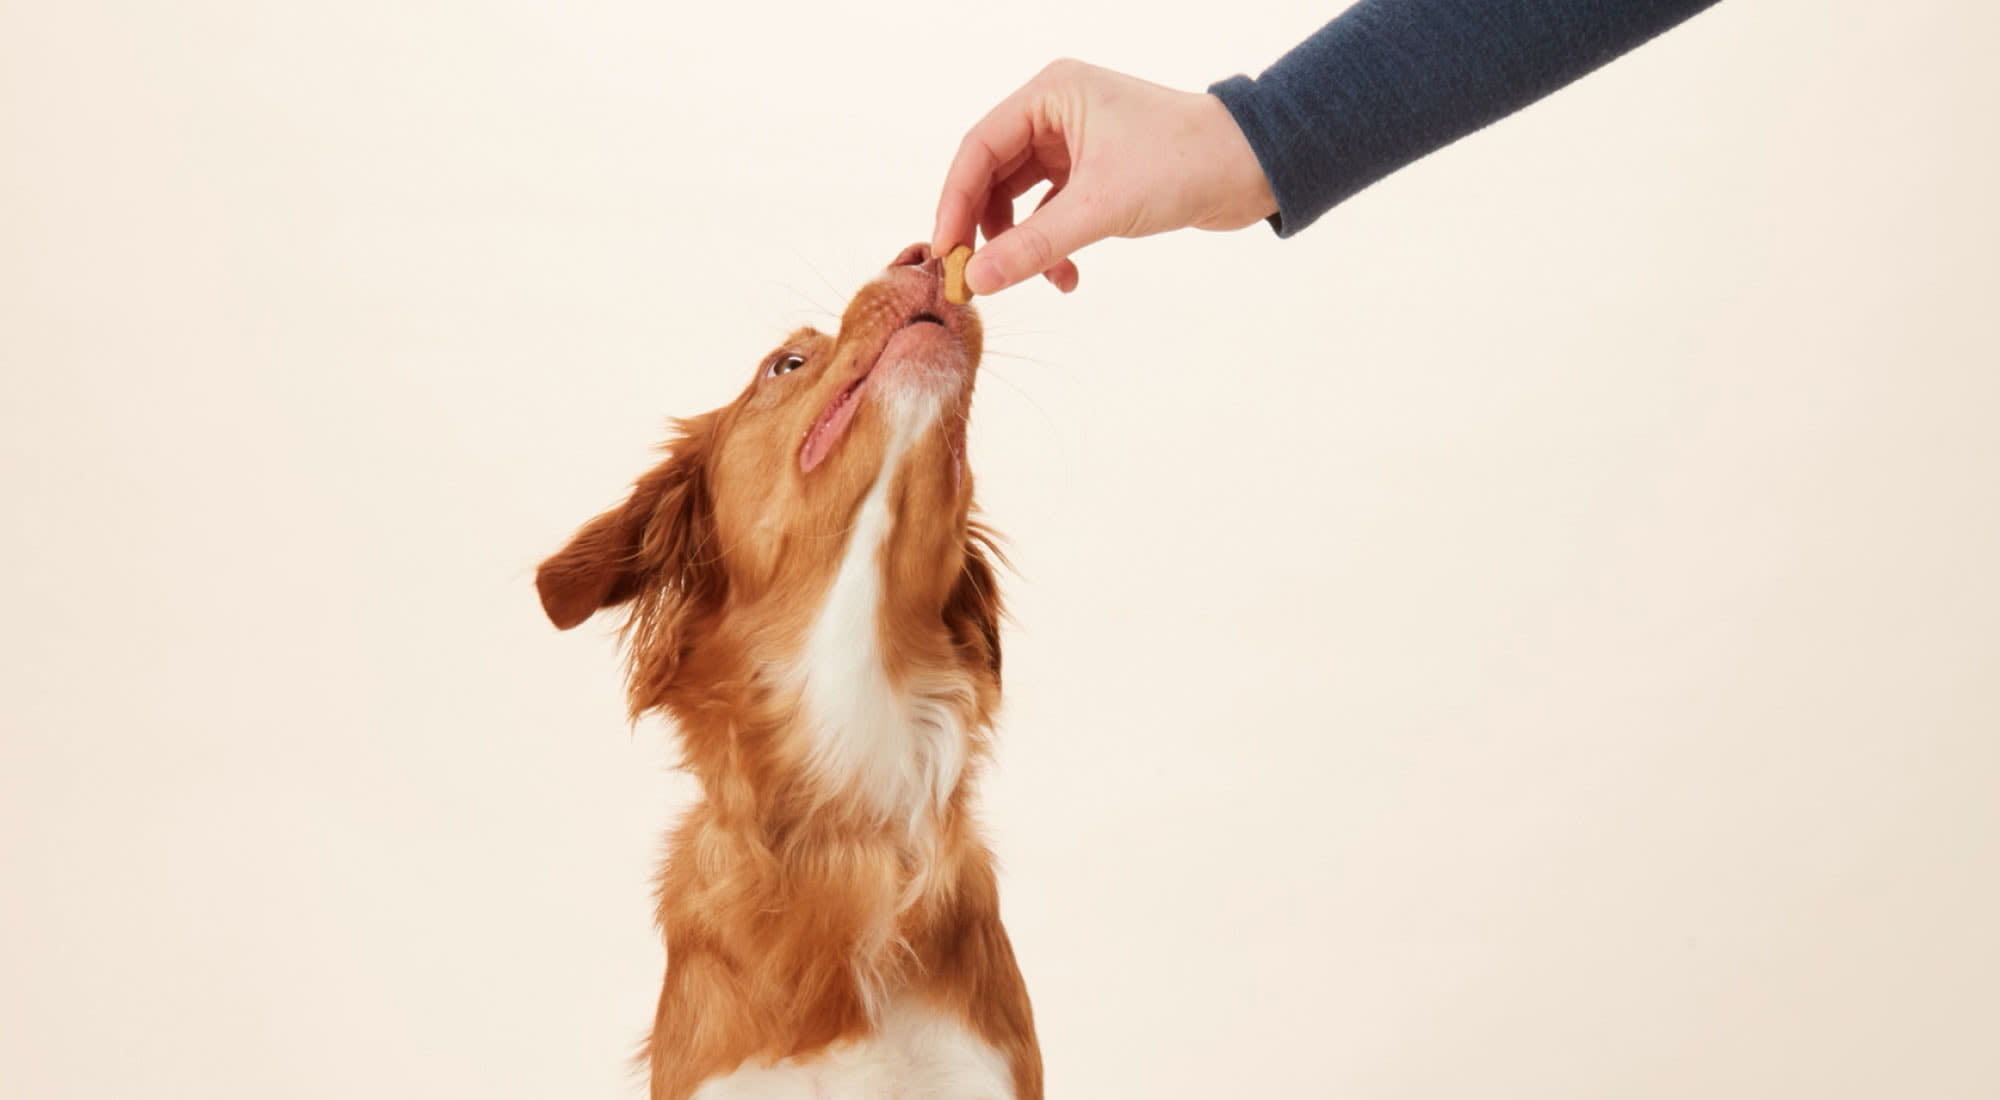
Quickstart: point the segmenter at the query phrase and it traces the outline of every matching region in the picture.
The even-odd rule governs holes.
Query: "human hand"
[[[1222,102],[1209,94],[1182,92],[1074,60],[1055,61],[988,113],[965,136],[948,171],[937,211],[932,246],[938,256],[973,240],[975,225],[987,239],[967,267],[966,278],[974,293],[991,294],[1040,273],[1066,294],[1075,288],[1079,274],[1070,254],[1105,237],[1140,237],[1187,227],[1226,231],[1252,225],[1276,212],[1277,204],[1253,151]],[[1046,179],[1052,186],[1035,211],[1016,226],[1013,200]]]

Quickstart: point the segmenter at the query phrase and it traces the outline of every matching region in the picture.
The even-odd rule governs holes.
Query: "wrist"
[[[1194,224],[1200,228],[1223,230],[1242,228],[1266,220],[1278,212],[1278,205],[1266,173],[1250,141],[1223,100],[1209,92],[1199,94],[1203,156],[1214,171],[1214,209]]]

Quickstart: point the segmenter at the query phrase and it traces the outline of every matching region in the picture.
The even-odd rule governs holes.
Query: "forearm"
[[[1229,109],[1257,156],[1279,204],[1272,224],[1282,237],[1296,234],[1330,208],[1383,177],[1583,76],[1716,2],[1709,0],[1361,0],[1256,78],[1235,76],[1209,88]]]

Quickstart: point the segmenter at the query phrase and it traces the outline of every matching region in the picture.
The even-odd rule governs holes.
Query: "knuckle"
[[[1038,75],[1045,80],[1056,81],[1074,76],[1084,67],[1084,63],[1072,57],[1059,57],[1049,62]]]
[[[987,151],[985,142],[976,129],[964,135],[959,143],[954,159],[955,163],[962,163],[983,151]]]

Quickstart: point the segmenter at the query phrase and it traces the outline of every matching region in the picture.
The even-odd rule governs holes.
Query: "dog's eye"
[[[776,377],[790,372],[804,366],[805,358],[796,354],[787,353],[774,357],[765,370],[765,377]]]

